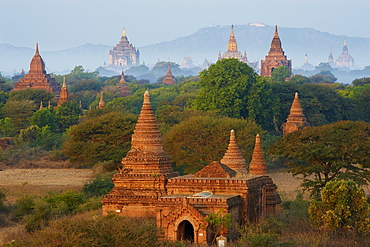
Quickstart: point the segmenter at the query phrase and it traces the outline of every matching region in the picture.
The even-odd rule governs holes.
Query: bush
[[[114,186],[113,182],[112,181],[112,174],[110,173],[104,176],[102,175],[99,175],[92,181],[88,183],[83,186],[82,191],[87,197],[95,197],[104,195],[109,193]]]
[[[11,242],[4,245],[13,247],[22,246],[27,246],[31,247],[36,246],[52,247],[59,246],[78,246],[82,247],[107,246],[112,247],[117,246],[134,247],[143,246],[147,247],[164,246],[170,246],[165,243],[161,243],[158,238],[158,230],[155,225],[155,221],[147,219],[135,219],[125,218],[115,215],[104,216],[106,217],[88,214],[82,214],[53,221],[50,226],[25,237],[20,237]]]

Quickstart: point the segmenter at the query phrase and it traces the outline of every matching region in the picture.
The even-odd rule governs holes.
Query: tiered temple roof
[[[50,74],[47,74],[45,68],[45,64],[40,54],[39,53],[38,44],[36,44],[36,50],[35,54],[32,59],[30,65],[30,69],[28,75],[27,73],[23,79],[22,77],[18,83],[17,81],[13,90],[21,90],[29,88],[39,89],[43,89],[54,94],[58,97],[59,95],[60,87],[54,78],[50,77]]]
[[[140,65],[140,58],[139,60],[140,55],[139,50],[135,48],[132,44],[129,43],[126,33],[125,29],[123,27],[122,35],[120,40],[118,44],[111,50],[110,49],[109,56],[109,63],[108,67],[112,68],[117,67],[122,69],[122,67],[127,68]]]
[[[127,154],[125,158],[122,159],[123,170],[130,174],[152,175],[154,174],[157,176],[162,175],[168,177],[179,175],[172,170],[172,161],[163,149],[163,141],[151,106],[150,101],[150,96],[147,90],[144,95],[144,100],[140,114],[134,132],[132,136],[131,149]]]
[[[119,93],[119,97],[125,97],[131,95],[131,93],[127,84],[124,77],[124,73],[122,70],[121,77],[121,78],[118,85]]]
[[[66,84],[66,80],[64,76],[63,81],[63,82],[60,92],[60,96],[58,102],[58,106],[62,105],[63,102],[68,102],[68,90]]]
[[[224,54],[222,58],[235,58],[239,60],[244,62],[243,58],[241,54],[238,50],[237,42],[235,37],[233,24],[232,26],[231,29],[231,31],[228,43],[228,49]],[[220,61],[221,54],[219,54],[219,59]],[[245,57],[246,59],[246,55],[245,53]]]
[[[291,60],[287,60],[287,58],[285,55],[281,45],[281,41],[278,34],[278,28],[279,27],[275,26],[275,30],[270,49],[267,56],[264,58],[266,59],[261,61],[261,76],[271,76],[272,71],[276,68],[279,67],[284,66],[288,68],[291,73],[292,68],[292,64]]]
[[[98,109],[104,109],[105,108],[104,93],[105,92],[101,91],[100,100],[99,99]]]
[[[228,148],[226,152],[220,162],[225,165],[234,170],[240,173],[244,173],[245,174],[247,173],[246,166],[246,162],[241,153],[236,143],[235,134],[234,130],[231,130],[230,135],[230,139]]]
[[[167,73],[163,79],[162,78],[162,83],[165,84],[170,85],[174,85],[176,83],[176,79],[173,77],[170,66],[170,63],[168,63],[168,66]]]
[[[290,113],[285,123],[282,125],[283,135],[286,135],[290,133],[307,127],[311,125],[306,121],[306,119],[304,116],[302,108],[298,97],[298,93],[296,91],[295,95],[290,111]]]
[[[254,175],[263,175],[267,174],[267,168],[266,163],[264,159],[260,142],[260,137],[258,133],[256,136],[254,151],[253,152],[252,159],[249,165],[249,174]]]
[[[350,54],[349,55],[347,44],[346,38],[344,38],[344,43],[342,51],[342,54],[340,55],[336,61],[336,66],[341,67],[346,67],[350,68],[354,66],[354,60]]]

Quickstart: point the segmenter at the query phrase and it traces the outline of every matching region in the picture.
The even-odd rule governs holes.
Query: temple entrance
[[[185,240],[189,241],[194,242],[194,228],[192,224],[189,221],[185,220],[179,224],[177,231],[177,240],[182,241],[180,240]]]

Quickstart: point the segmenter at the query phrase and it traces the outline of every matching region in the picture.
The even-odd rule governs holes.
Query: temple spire
[[[39,52],[38,43],[36,43],[36,50],[35,55],[39,55]]]
[[[100,109],[104,109],[105,107],[104,97],[104,93],[102,90],[99,103],[98,108]]]
[[[278,27],[279,26],[275,25],[274,38],[279,38],[278,31]]]
[[[41,100],[40,103],[39,110],[42,110],[43,109],[43,105]]]
[[[231,32],[228,44],[228,51],[238,51],[237,47],[237,43],[235,38],[234,29],[233,25],[232,24],[231,31]]]
[[[122,37],[126,37],[126,31],[124,27],[122,30]]]
[[[231,130],[230,135],[230,139],[228,148],[226,152],[220,162],[225,165],[234,170],[240,173],[247,173],[246,168],[246,162],[241,153],[236,143],[235,133],[234,130]]]
[[[267,174],[267,168],[266,163],[264,159],[260,142],[260,137],[258,133],[256,136],[256,137],[254,149],[251,162],[249,165],[249,173],[252,175],[263,175]]]
[[[294,98],[290,111],[290,113],[285,123],[282,125],[283,135],[286,135],[297,130],[305,128],[309,126],[309,124],[304,116],[302,108],[298,97],[298,93],[296,91]]]
[[[68,102],[68,92],[66,84],[66,80],[64,76],[63,78],[63,82],[60,92],[60,96],[58,102],[58,107],[62,105],[63,102]]]
[[[144,94],[144,98],[142,107],[133,135],[132,134],[131,148],[126,157],[122,159],[123,168],[131,174],[144,174],[149,176],[153,175],[164,175],[170,177],[176,176],[177,174],[173,172],[171,159],[164,151],[162,138],[150,102],[150,95],[147,90]]]
[[[170,64],[169,62],[168,65],[167,73],[163,79],[162,78],[162,83],[169,85],[173,85],[177,82],[176,81],[172,74]]]
[[[119,82],[119,84],[125,84],[126,82],[124,77],[124,73],[122,69],[121,76],[121,78]]]

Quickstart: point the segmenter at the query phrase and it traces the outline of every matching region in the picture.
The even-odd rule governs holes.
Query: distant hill
[[[226,50],[230,32],[230,26],[203,27],[191,35],[178,38],[174,40],[146,46],[139,48],[141,56],[140,60],[149,66],[154,64],[159,60],[172,61],[180,64],[186,55],[190,56],[196,65],[201,65],[205,58],[215,63],[219,50],[223,54]],[[312,65],[317,65],[321,62],[326,62],[331,49],[335,59],[341,54],[344,36],[323,32],[310,28],[289,28],[279,27],[279,33],[284,51],[288,58],[293,60],[293,68],[298,68],[303,65],[305,52],[307,53],[309,61]],[[48,73],[53,72],[59,73],[63,71],[69,72],[74,66],[79,65],[90,71],[94,70],[108,60],[109,50],[114,46],[86,44],[80,46],[58,51],[44,51],[40,44],[40,52],[46,63]],[[247,53],[248,58],[251,62],[263,59],[267,55],[274,32],[274,26],[258,26],[251,24],[235,25],[235,34],[239,51]],[[30,62],[34,53],[34,49],[14,46],[9,44],[0,44],[0,71],[10,73],[19,72],[22,68],[28,71]],[[357,68],[362,68],[370,64],[370,38],[347,37],[349,52],[355,60]]]
[[[226,50],[231,28],[230,26],[217,26],[211,27],[201,28],[193,34],[188,36],[178,38],[174,40],[146,46],[140,48],[141,60],[148,63],[152,61],[172,59],[171,61],[181,62],[183,58],[187,55],[191,57],[195,64],[202,64],[205,58],[215,63],[219,51],[223,54]],[[331,34],[326,32],[322,32],[311,28],[289,28],[279,27],[279,35],[282,41],[282,45],[288,59],[292,59],[294,68],[303,66],[305,53],[308,53],[309,62],[314,65],[318,65],[321,61],[326,63],[331,49],[335,60],[341,54],[343,45],[344,36]],[[246,51],[248,58],[251,62],[262,59],[266,56],[270,46],[274,31],[274,26],[258,26],[248,24],[244,25],[235,25],[234,28],[239,51],[243,53]],[[349,52],[355,60],[357,66],[361,68],[370,64],[370,38],[346,37]]]
[[[39,47],[40,53],[45,62],[47,71],[49,73],[59,73],[64,71],[67,73],[77,65],[81,65],[86,69],[90,71],[94,70],[108,60],[108,54],[111,47],[106,45],[95,45],[88,43],[87,44],[58,51],[44,51],[41,44]],[[22,68],[28,73],[30,62],[35,52],[35,49],[14,46],[9,44],[0,44],[0,72],[4,73],[5,72],[9,73],[20,72]]]

